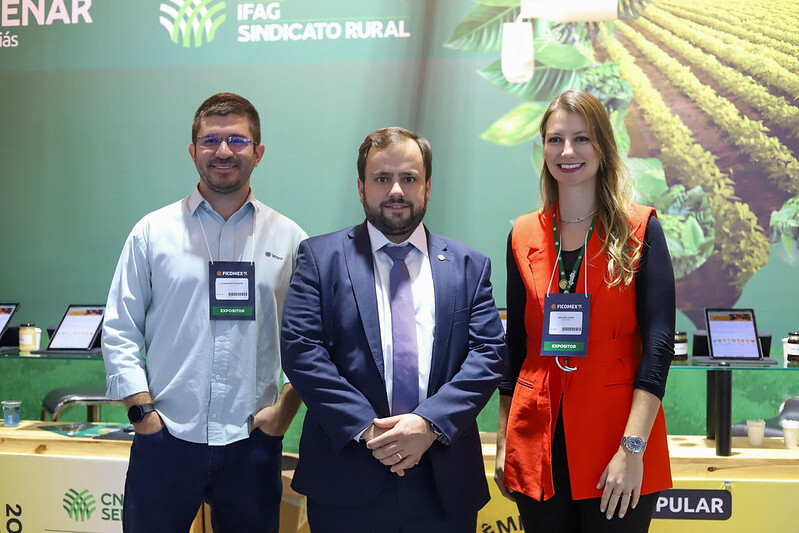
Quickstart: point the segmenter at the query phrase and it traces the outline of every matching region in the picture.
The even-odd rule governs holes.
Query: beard
[[[205,163],[196,163],[196,167],[202,181],[209,190],[222,195],[233,193],[245,186],[249,187],[249,178],[253,168],[248,168],[247,163],[233,158],[223,160],[221,159],[214,159]],[[219,176],[213,167],[215,165],[233,165],[235,174],[227,175],[221,172]]]
[[[390,236],[406,238],[411,234],[422,221],[426,212],[426,202],[424,202],[418,207],[413,204],[403,200],[390,199],[376,207],[364,202],[363,206],[367,220],[377,229],[386,236],[390,238]],[[385,206],[395,204],[403,204],[409,207],[408,213],[404,214],[396,213],[387,215],[385,212]]]

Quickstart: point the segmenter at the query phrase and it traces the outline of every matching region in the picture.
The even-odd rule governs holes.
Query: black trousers
[[[553,437],[552,456],[553,478],[555,494],[550,500],[537,501],[520,493],[516,493],[516,500],[525,532],[532,533],[546,532],[561,533],[635,533],[648,531],[659,493],[655,493],[641,496],[635,509],[629,508],[624,518],[618,518],[617,513],[609,521],[600,510],[600,498],[573,500],[570,485],[567,455],[562,419],[559,415]]]
[[[465,508],[459,516],[449,516],[443,510],[433,477],[432,465],[426,453],[418,465],[406,471],[403,477],[391,474],[380,492],[376,494],[373,501],[364,505],[330,505],[308,498],[307,507],[309,525],[312,533],[474,533],[477,529],[477,510]]]

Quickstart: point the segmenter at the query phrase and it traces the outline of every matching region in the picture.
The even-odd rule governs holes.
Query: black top
[[[661,399],[664,395],[669,366],[673,355],[673,342],[675,325],[676,301],[673,269],[662,227],[656,217],[651,217],[646,230],[640,261],[635,276],[637,296],[636,309],[642,342],[643,354],[636,378],[635,387],[649,392]],[[513,255],[511,229],[507,247],[507,325],[506,342],[508,349],[504,378],[499,388],[500,394],[512,395],[519,374],[526,355],[526,335],[525,322],[526,290]],[[571,272],[579,250],[562,252],[566,271]]]

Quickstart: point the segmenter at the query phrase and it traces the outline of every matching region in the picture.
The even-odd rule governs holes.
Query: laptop
[[[757,328],[754,310],[743,308],[737,309],[715,308],[705,308],[705,318],[707,330],[708,357],[694,356],[695,361],[715,365],[748,364],[759,366],[778,364],[777,360],[764,355]]]
[[[0,303],[0,339],[2,339],[9,327],[12,318],[16,312],[19,308],[20,304],[18,303]]]
[[[100,339],[101,335],[101,330],[105,309],[105,305],[69,305],[50,339],[46,349],[31,351],[32,354],[54,355],[65,354],[82,354],[89,355],[101,353]]]

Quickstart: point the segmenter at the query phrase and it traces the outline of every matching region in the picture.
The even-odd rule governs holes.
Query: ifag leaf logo
[[[225,21],[226,15],[222,12],[225,8],[225,2],[212,0],[171,0],[160,4],[160,22],[169,32],[173,42],[187,48],[193,44],[196,48],[201,46],[205,37],[205,42],[211,42],[219,26]]]
[[[65,494],[63,500],[63,506],[70,518],[78,522],[89,520],[96,509],[96,503],[93,495],[87,489],[80,492],[74,489],[69,489]]]

